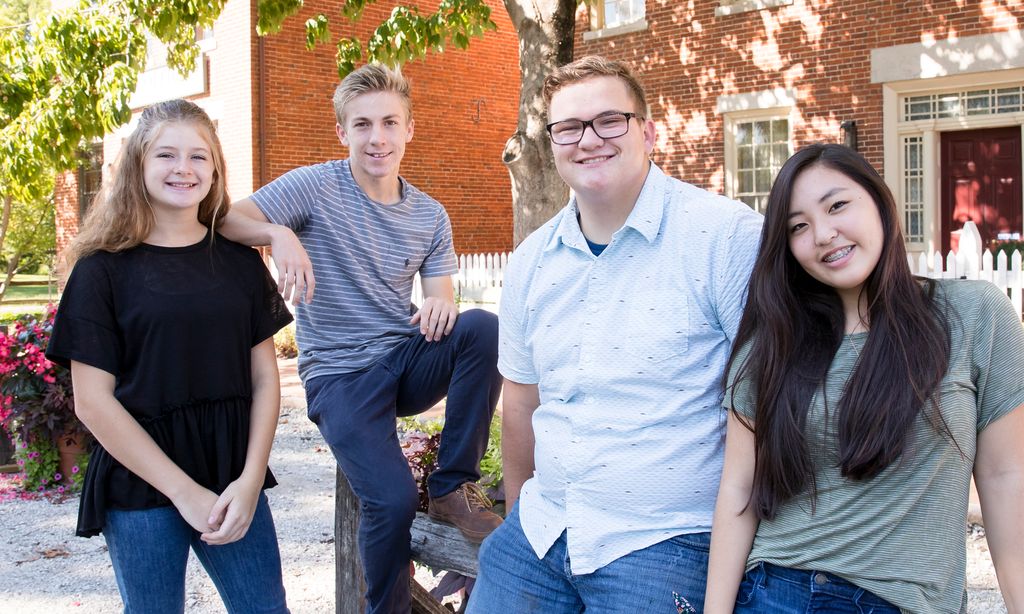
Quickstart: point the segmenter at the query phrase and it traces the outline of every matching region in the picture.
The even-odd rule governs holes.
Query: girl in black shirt
[[[257,252],[217,236],[214,230],[228,207],[223,154],[211,120],[201,108],[190,102],[175,99],[146,109],[122,149],[111,185],[94,206],[68,252],[69,277],[57,314],[47,356],[71,369],[77,414],[97,439],[84,483],[77,530],[79,536],[105,535],[126,612],[183,612],[186,556],[190,545],[218,588],[229,612],[287,612],[276,535],[264,490],[277,484],[267,465],[279,412],[279,385],[272,335],[292,319]]]

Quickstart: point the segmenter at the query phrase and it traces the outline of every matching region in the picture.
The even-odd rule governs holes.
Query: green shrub
[[[501,444],[501,416],[495,415],[490,425],[488,446],[480,463],[482,476],[481,481],[485,487],[491,487],[495,488],[503,479]]]
[[[285,358],[295,358],[298,354],[298,350],[295,335],[295,325],[293,321],[292,323],[278,331],[274,336],[274,344],[278,356]]]
[[[6,305],[0,306],[0,325],[5,325],[10,326],[16,321],[25,318],[43,319],[47,309],[47,304],[42,303],[35,305],[27,305],[23,304],[17,305]]]
[[[50,440],[44,437],[34,437],[28,443],[16,438],[15,459],[21,470],[22,480],[22,489],[27,492],[44,490],[56,486],[60,480],[58,471],[59,465],[59,453],[56,445]]]
[[[1024,257],[1024,241],[1015,240],[999,242],[993,254],[993,263],[997,262],[999,252],[1005,252],[1008,264],[1012,263],[1013,251],[1020,251]]]

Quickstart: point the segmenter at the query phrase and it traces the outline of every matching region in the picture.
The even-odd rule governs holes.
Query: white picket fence
[[[923,253],[908,256],[908,263],[913,273],[925,277],[940,279],[977,279],[989,281],[1008,294],[1018,313],[1024,314],[1024,269],[1022,252],[1014,251],[1009,259],[1003,251],[995,258],[990,250],[981,250],[980,235],[972,222],[967,222],[961,236],[957,252],[950,252],[944,257],[937,251],[930,255]],[[503,276],[510,252],[466,254],[459,257],[459,270],[454,278],[455,292],[465,307],[483,307],[494,311],[500,299]],[[417,276],[413,289],[413,304],[422,304],[422,290]]]
[[[1002,250],[996,258],[988,248],[983,251],[980,234],[974,222],[968,221],[961,232],[957,252],[950,251],[944,258],[938,251],[931,255],[921,253],[916,257],[908,254],[908,262],[913,273],[920,276],[938,279],[968,279],[989,281],[1008,294],[1018,314],[1024,314],[1022,307],[1022,297],[1024,286],[1024,271],[1022,271],[1022,255],[1020,251],[1013,251],[1010,259]]]
[[[464,307],[481,307],[495,312],[500,299],[503,276],[511,251],[501,253],[487,253],[465,254],[458,257],[459,270],[453,280],[456,295]],[[422,290],[418,275],[414,281],[412,302],[417,305],[422,304]]]
[[[957,253],[949,252],[945,258],[937,251],[930,257],[922,252],[917,258],[908,255],[908,260],[913,273],[920,276],[941,279],[969,279],[989,281],[1008,294],[1018,314],[1024,314],[1022,307],[1022,289],[1024,289],[1024,270],[1022,270],[1022,255],[1020,251],[1012,251],[1012,258],[1008,259],[1005,252],[1001,252],[994,258],[992,252],[986,249],[981,255],[961,249]]]

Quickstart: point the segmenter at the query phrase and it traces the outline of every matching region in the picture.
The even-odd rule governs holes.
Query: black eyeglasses
[[[560,145],[573,145],[579,143],[582,139],[586,128],[590,127],[597,136],[602,139],[609,139],[621,136],[628,132],[631,118],[643,119],[643,117],[631,112],[611,112],[599,116],[591,120],[570,119],[552,123],[545,125],[553,143]]]

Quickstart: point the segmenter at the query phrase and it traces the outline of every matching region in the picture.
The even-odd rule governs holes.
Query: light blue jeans
[[[126,614],[171,614],[184,612],[186,562],[190,546],[215,584],[229,614],[268,613],[287,614],[277,538],[266,495],[261,492],[252,522],[245,536],[236,542],[218,546],[206,544],[173,506],[141,510],[109,510],[103,531]]]
[[[735,614],[759,614],[765,612],[781,614],[803,614],[808,611],[823,614],[899,614],[900,610],[889,602],[833,574],[822,572],[787,568],[765,563],[760,563],[746,573],[739,590]]]
[[[678,614],[673,593],[685,598],[698,613],[703,609],[710,538],[710,533],[681,535],[624,556],[590,574],[571,574],[565,531],[542,559],[538,558],[523,533],[516,504],[501,525],[483,542],[480,552],[480,571],[469,601],[468,614],[577,614],[585,611],[589,614]]]

